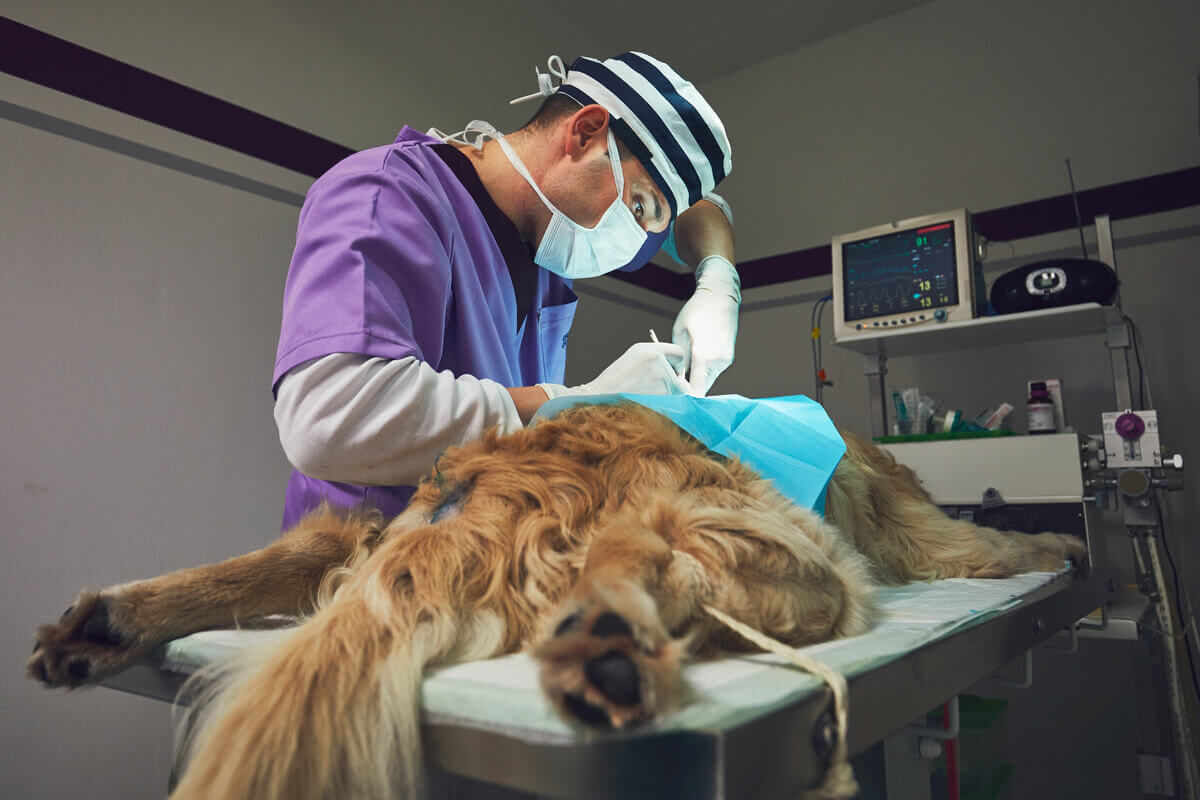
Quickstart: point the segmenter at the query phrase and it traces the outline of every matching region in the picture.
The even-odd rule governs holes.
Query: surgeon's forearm
[[[307,362],[289,371],[278,385],[275,412],[281,443],[291,463],[305,474],[322,479],[366,485],[411,485],[428,471],[442,450],[479,438],[489,428],[498,427],[502,434],[518,430],[523,424],[506,388],[495,382],[436,370],[412,356],[394,360],[339,352]]]
[[[735,263],[733,227],[723,211],[714,204],[705,200],[700,200],[681,214],[675,222],[675,242],[679,255],[690,267],[695,268],[705,257],[716,255],[724,257],[731,263]]]
[[[537,385],[528,387],[509,387],[507,390],[513,401],[522,422],[528,424],[536,412],[549,398],[545,391]]]

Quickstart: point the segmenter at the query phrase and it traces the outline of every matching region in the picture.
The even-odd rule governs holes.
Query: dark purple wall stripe
[[[0,17],[0,70],[29,81],[90,101],[315,178],[353,151],[348,148],[286,124],[42,32],[5,17]]]
[[[352,151],[347,147],[42,32],[0,16],[0,70],[37,83],[316,178]],[[1084,225],[1092,224],[1096,215],[1107,213],[1116,220],[1200,205],[1200,166],[1099,187],[1078,193]],[[978,231],[991,240],[1002,241],[1056,232],[1076,226],[1071,195],[1065,194],[974,214]],[[824,245],[739,263],[743,289],[831,274],[831,247]],[[694,289],[694,278],[651,264],[634,273],[614,273],[612,277],[673,298],[686,299]]]
[[[782,282],[832,274],[831,248],[828,244],[801,250],[762,258],[740,263],[738,267],[742,280],[743,290]]]
[[[1168,211],[1200,204],[1200,166],[1107,185],[1077,193],[1083,225],[1093,225],[1096,216],[1107,213],[1115,220]],[[1071,194],[1056,196],[974,214],[975,225],[981,234],[993,241],[1004,241],[1075,228],[1076,222]]]
[[[695,278],[690,274],[681,274],[649,262],[640,269],[632,272],[618,272],[608,273],[610,277],[677,299],[687,299],[695,289]]]
[[[1115,220],[1174,210],[1200,204],[1200,166],[1104,186],[1078,192],[1080,212],[1084,225],[1092,225],[1097,215],[1107,213]],[[993,241],[1006,241],[1072,229],[1077,225],[1070,193],[972,214],[978,232]],[[832,254],[829,244],[744,262],[738,265],[744,289],[830,274],[832,270]],[[634,283],[640,273],[629,273]]]

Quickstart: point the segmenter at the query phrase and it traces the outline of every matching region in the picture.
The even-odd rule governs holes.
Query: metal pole
[[[1114,313],[1106,328],[1105,337],[1106,345],[1110,352],[1110,360],[1112,371],[1116,408],[1121,411],[1134,409],[1128,360],[1128,351],[1132,342],[1132,332],[1128,321]]]
[[[870,396],[871,424],[872,433],[874,437],[886,436],[888,432],[886,387],[887,361],[886,355],[882,352],[864,354],[864,373],[867,377]]]
[[[1133,409],[1128,362],[1128,353],[1132,340],[1132,333],[1121,309],[1119,281],[1114,303],[1115,312],[1111,314],[1106,327],[1106,344],[1110,352],[1116,402],[1118,410]],[[1116,274],[1115,250],[1111,220],[1108,214],[1095,216],[1099,260],[1111,267]]]

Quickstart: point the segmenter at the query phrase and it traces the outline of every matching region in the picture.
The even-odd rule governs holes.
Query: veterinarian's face
[[[608,114],[600,106],[588,106],[562,123],[559,134],[563,156],[545,175],[543,189],[552,202],[573,221],[584,227],[594,227],[612,204],[616,194],[616,183],[608,151]],[[660,233],[666,230],[670,222],[670,207],[665,196],[637,158],[624,151],[620,162],[624,181],[622,200],[646,233]]]

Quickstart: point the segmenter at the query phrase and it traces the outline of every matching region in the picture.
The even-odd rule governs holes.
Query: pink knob
[[[1145,423],[1135,412],[1127,411],[1117,418],[1115,425],[1115,429],[1118,435],[1124,439],[1129,440],[1135,440],[1140,438],[1145,431]]]

